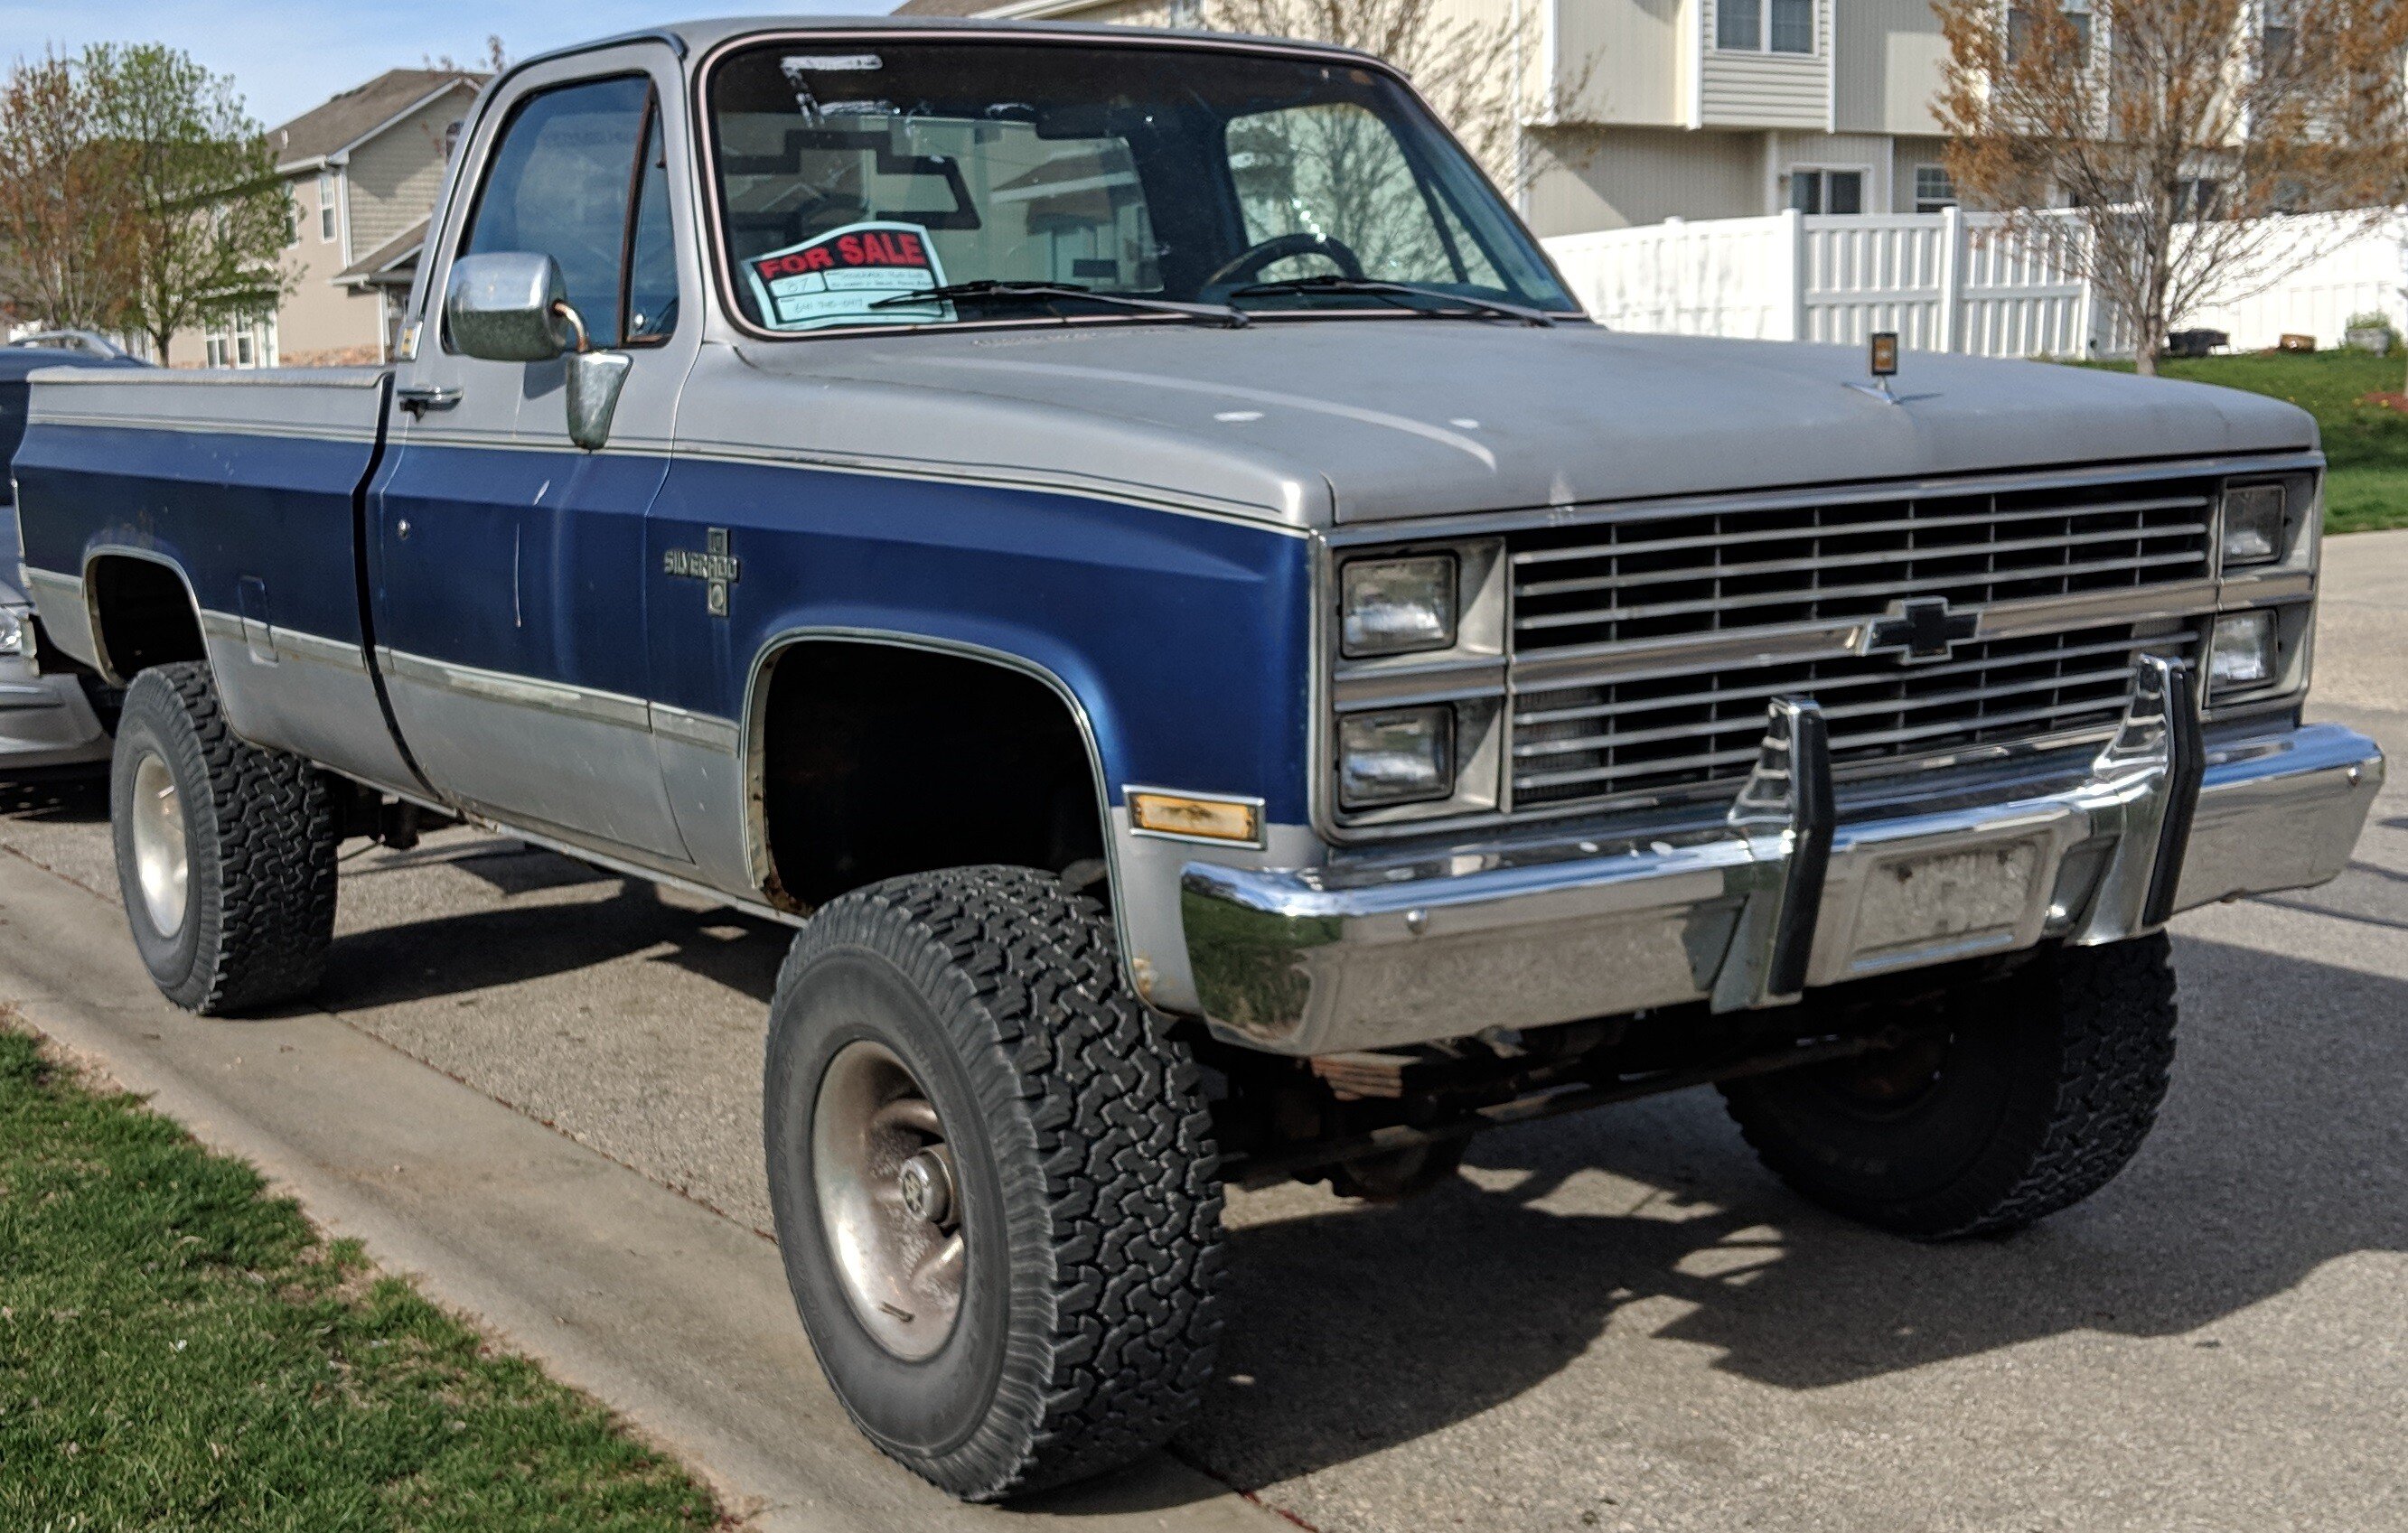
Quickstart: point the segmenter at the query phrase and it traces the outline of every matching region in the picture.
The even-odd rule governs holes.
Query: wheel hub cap
[[[822,1224],[839,1281],[857,1318],[879,1345],[907,1361],[929,1357],[943,1345],[959,1315],[967,1257],[948,1136],[931,1100],[893,1052],[867,1040],[849,1044],[832,1059],[819,1087],[812,1125],[814,1184]]]
[[[168,765],[156,752],[146,752],[136,766],[129,818],[137,881],[146,913],[154,930],[164,937],[176,937],[186,920],[189,899],[189,861],[187,837],[179,791]]]

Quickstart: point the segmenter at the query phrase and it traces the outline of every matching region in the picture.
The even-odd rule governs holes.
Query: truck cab
[[[2139,1147],[2165,1088],[2176,1019],[2165,922],[2199,903],[2327,881],[2344,867],[2384,769],[2363,736],[2306,722],[2323,468],[2311,418],[2277,401],[2086,370],[1916,354],[1879,379],[1856,349],[1612,334],[1585,318],[1530,235],[1400,75],[1372,57],[1311,44],[1044,24],[751,21],[680,24],[528,60],[486,87],[433,219],[400,357],[385,369],[43,378],[18,466],[25,571],[54,663],[129,689],[113,800],[130,927],[164,992],[204,1011],[304,995],[331,952],[337,844],[429,814],[460,817],[797,928],[768,1021],[764,1104],[771,1194],[798,1310],[838,1395],[886,1452],[955,1494],[992,1499],[1091,1474],[1162,1440],[1197,1404],[1219,1326],[1222,1187],[1300,1177],[1386,1200],[1443,1182],[1480,1129],[1704,1083],[1802,1196],[1921,1239],[2014,1229],[2096,1191]]]

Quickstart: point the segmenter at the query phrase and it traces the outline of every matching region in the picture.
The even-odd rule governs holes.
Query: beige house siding
[[[1916,135],[1932,135],[1938,127],[1931,104],[1942,84],[1947,50],[1929,0],[1846,0],[1846,24],[1839,31],[1835,64],[1835,121],[1840,131]]]
[[[298,282],[279,311],[279,352],[286,365],[331,365],[380,361],[381,352],[382,306],[378,294],[349,293],[332,280],[350,264],[349,246],[360,243],[357,237],[346,241],[339,207],[336,239],[327,242],[320,237],[319,179],[313,170],[292,178],[297,212],[297,240],[288,254],[288,266],[298,271]],[[333,183],[339,197],[345,178],[337,174]]]
[[[1541,136],[1543,164],[1529,191],[1526,219],[1541,236],[1659,222],[1668,218],[1707,219],[1750,216],[1765,212],[1763,136],[1693,132],[1682,129],[1596,128],[1554,129]]]
[[[445,163],[446,128],[463,118],[473,99],[472,90],[460,85],[351,152],[344,173],[349,185],[351,259],[356,260],[377,251],[426,216],[439,192]]]
[[[1946,143],[1944,138],[1934,136],[1922,137],[1898,137],[1892,141],[1895,193],[1892,206],[1894,211],[1907,213],[1915,211],[1915,174],[1918,166],[1942,165]]]
[[[1554,13],[1561,29],[1555,52],[1559,78],[1568,86],[1579,83],[1584,66],[1588,76],[1584,92],[1564,93],[1557,113],[1566,122],[1664,126],[1686,124],[1692,64],[1690,7],[1706,0],[1555,0]]]
[[[1699,0],[1703,4],[1698,121],[1701,126],[1825,128],[1828,125],[1831,107],[1831,0],[1818,4],[1815,21],[1816,50],[1810,56],[1741,50],[1727,51],[1715,48],[1717,0]]]

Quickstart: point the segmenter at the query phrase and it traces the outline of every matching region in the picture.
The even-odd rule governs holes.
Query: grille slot
[[[1653,516],[1608,524],[1527,530],[1508,540],[1513,584],[1513,646],[1521,656],[1632,640],[1710,635],[1780,624],[1878,615],[1902,595],[1941,595],[1957,608],[2176,583],[2208,577],[2214,480],[2204,480],[1930,496]]]
[[[1736,788],[1752,766],[1766,728],[1767,704],[1775,695],[1802,694],[1821,703],[1829,720],[1833,760],[1837,766],[1908,761],[1974,746],[2113,730],[2125,708],[2138,651],[2187,654],[2197,646],[2193,634],[2142,636],[2126,624],[1962,645],[1949,662],[1908,667],[1887,655],[1735,666],[1713,666],[1638,679],[1532,691],[1516,699],[1512,751],[1514,805],[1523,810],[1641,795],[1690,796]]]

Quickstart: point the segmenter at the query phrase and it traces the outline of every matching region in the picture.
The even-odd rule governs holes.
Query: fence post
[[[2097,284],[2093,272],[2096,246],[2089,224],[2084,220],[2077,224],[2073,236],[2079,242],[2081,253],[2075,265],[2080,286],[2074,342],[2077,348],[2076,360],[2089,360],[2104,353],[2098,329],[2100,309],[2097,300]]]
[[[1800,341],[1808,338],[1807,299],[1808,294],[1808,255],[1803,213],[1793,208],[1783,210],[1779,258],[1784,265],[1785,280],[1775,289],[1775,308],[1770,322],[1777,332],[1785,324],[1786,334],[1775,334],[1771,338]]]
[[[1963,326],[1965,295],[1966,234],[1961,208],[1952,204],[1942,209],[1939,278],[1940,296],[1934,346],[1941,352],[1951,353],[1959,351]]]

